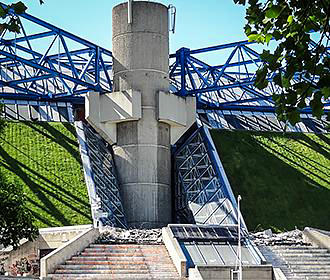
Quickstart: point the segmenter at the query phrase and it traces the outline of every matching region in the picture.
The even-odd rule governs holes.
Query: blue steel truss
[[[169,74],[171,82],[171,91],[181,96],[196,96],[197,100],[197,108],[205,110],[222,110],[260,112],[267,112],[271,113],[275,112],[275,107],[271,96],[278,93],[282,90],[272,82],[276,73],[270,73],[267,77],[269,84],[267,88],[263,90],[257,89],[254,85],[256,77],[256,71],[265,63],[261,60],[259,52],[256,49],[259,45],[246,41],[241,41],[233,43],[193,50],[186,48],[181,48],[175,54],[169,55],[172,60]],[[212,56],[212,62],[219,60],[219,64],[209,64],[199,57]],[[299,81],[306,79],[304,75],[300,73],[296,73],[294,80]],[[324,101],[326,111],[328,111],[330,104],[330,99]],[[309,106],[300,111],[303,113],[312,113]],[[312,48],[315,44],[312,40],[310,44]],[[330,55],[329,47],[327,55]]]
[[[93,128],[84,123],[83,128],[85,133],[87,148],[91,166],[93,181],[94,181],[96,194],[100,199],[100,203],[99,208],[104,212],[109,216],[100,218],[103,225],[115,227],[127,228],[127,223],[121,199],[114,160],[111,146],[108,146],[106,142]]]
[[[58,100],[65,100],[83,103],[85,99],[81,98],[87,91],[94,91],[107,92],[112,91],[112,83],[110,75],[110,71],[112,66],[112,54],[111,52],[92,43],[55,26],[26,13],[17,16],[12,10],[12,15],[19,18],[19,22],[21,33],[18,35],[6,31],[1,34],[0,41],[0,97],[10,99],[47,100],[60,101]],[[28,33],[28,30],[33,30],[33,33]],[[5,5],[0,3],[4,7]]]
[[[46,101],[65,101],[77,103],[84,103],[84,94],[89,91],[109,92],[113,91],[112,82],[112,56],[111,52],[73,34],[26,13],[18,16],[12,11],[11,13],[19,18],[21,34],[17,35],[7,32],[0,34],[0,98]],[[263,63],[257,49],[261,47],[247,41],[241,41],[233,43],[192,50],[185,48],[181,48],[174,54],[170,55],[171,63],[169,71],[169,76],[171,83],[171,92],[181,96],[194,95],[197,99],[197,107],[201,110],[265,112],[274,113],[275,107],[271,96],[282,90],[271,81],[276,73],[271,73],[267,78],[270,83],[266,89],[260,90],[254,86],[256,71]],[[330,100],[324,100],[325,106],[325,112],[329,112]],[[297,73],[296,80],[305,79],[304,75]],[[301,113],[311,113],[310,107],[306,107]],[[315,47],[315,43],[311,41],[311,47]],[[213,59],[204,58],[211,55]]]
[[[237,206],[236,201],[215,148],[212,140],[206,127],[205,126],[195,129],[192,127],[191,135],[180,143],[180,139],[177,148],[173,153],[174,169],[175,195],[175,215],[178,223],[193,223],[208,225],[230,225],[237,224]],[[243,228],[245,226],[243,221]]]

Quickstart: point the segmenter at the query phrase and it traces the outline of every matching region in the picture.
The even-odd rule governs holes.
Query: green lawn
[[[4,127],[0,132],[0,172],[10,182],[22,187],[27,197],[29,206],[36,219],[36,225],[39,227],[46,227],[84,224],[91,223],[90,210],[87,191],[84,181],[82,168],[77,140],[74,127],[69,124],[58,123],[34,122],[14,122],[6,121]]]
[[[330,135],[323,135],[296,133],[285,134],[281,133],[237,131],[212,130],[211,133],[235,195],[242,194],[242,213],[248,226],[249,230],[254,230],[270,228],[281,231],[293,229],[297,227],[301,229],[307,226],[330,230]]]

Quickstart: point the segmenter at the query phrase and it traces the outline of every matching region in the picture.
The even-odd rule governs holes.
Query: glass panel
[[[203,259],[197,249],[196,245],[192,243],[184,242],[184,246],[189,254],[190,258],[191,258],[193,263],[196,265],[198,265],[205,264],[205,263]]]
[[[231,251],[230,245],[226,244],[216,244],[215,246],[218,252],[225,263],[225,265],[235,265],[236,261],[236,256],[232,250]]]
[[[179,239],[183,239],[187,238],[187,236],[183,228],[184,227],[172,226],[170,227],[172,231],[174,236]]]
[[[201,238],[202,236],[198,228],[199,227],[185,227],[185,229],[187,233],[189,238]]]
[[[18,111],[19,119],[22,120],[29,120],[30,118],[29,113],[29,109],[27,105],[18,105]]]
[[[257,264],[253,256],[247,247],[243,246],[242,247],[242,262],[243,266],[245,264]]]
[[[213,246],[210,244],[202,244],[198,243],[197,245],[207,264],[222,265],[224,264],[219,257]]]
[[[209,238],[207,239],[213,238],[217,238],[217,235],[213,228],[209,227],[211,228],[207,227],[208,228],[204,227],[200,227],[200,231],[201,231],[204,238]]]

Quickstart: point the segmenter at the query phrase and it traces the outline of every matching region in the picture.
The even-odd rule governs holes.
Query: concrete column
[[[168,123],[158,121],[158,95],[160,91],[168,93],[169,83],[168,78],[169,58],[168,10],[166,6],[157,3],[142,1],[133,2],[132,13],[132,23],[128,23],[128,7],[127,3],[120,4],[113,8],[113,20],[112,24],[113,30],[113,52],[114,90],[122,92],[133,90],[133,94],[141,94],[141,118],[132,121],[118,122],[116,126],[116,145],[114,146],[115,160],[119,176],[122,199],[129,226],[157,227],[167,225],[171,220],[171,190],[170,185],[171,171],[170,146],[171,142],[170,127]]]

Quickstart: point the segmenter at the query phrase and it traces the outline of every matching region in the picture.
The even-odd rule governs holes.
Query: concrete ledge
[[[177,240],[173,237],[171,232],[169,228],[165,226],[162,230],[162,236],[164,243],[175,266],[181,278],[182,277],[186,277],[187,271],[186,265],[187,261]]]
[[[40,260],[40,276],[42,279],[46,277],[50,273],[54,272],[57,266],[70,258],[80,252],[99,237],[99,230],[96,228],[90,228],[77,236],[71,240],[67,243],[55,250]]]
[[[304,241],[311,243],[315,246],[322,248],[324,248],[330,250],[330,232],[325,231],[306,227],[303,232],[303,237]]]
[[[194,268],[200,273],[198,274],[194,270],[193,276],[197,278],[188,278],[195,280],[203,279],[208,280],[216,280],[220,279],[225,280],[231,280],[231,271],[235,268],[231,266],[201,265]],[[273,270],[271,265],[250,265],[248,266],[243,266],[242,270],[243,272],[241,277],[245,280],[273,280]]]
[[[276,280],[287,280],[286,276],[284,274],[280,268],[273,268],[273,279]]]

